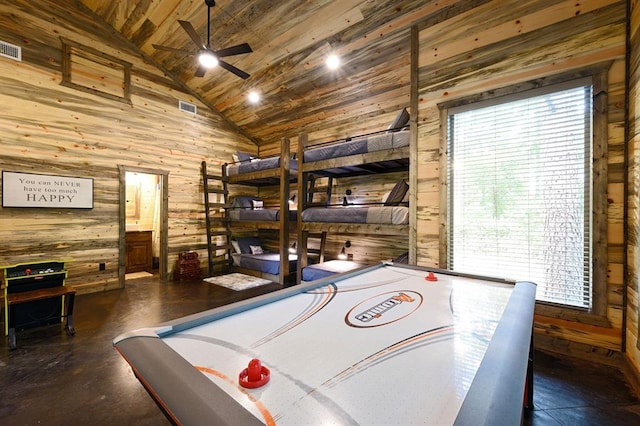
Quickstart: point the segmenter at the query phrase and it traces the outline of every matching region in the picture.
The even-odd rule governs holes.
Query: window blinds
[[[514,97],[466,106],[462,109],[449,109],[448,130],[448,192],[449,267],[455,271],[533,281],[538,285],[537,300],[587,309],[591,308],[591,152],[592,88],[590,80],[577,82],[570,86],[550,87]]]

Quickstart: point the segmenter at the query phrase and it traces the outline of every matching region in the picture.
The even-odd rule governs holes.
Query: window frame
[[[583,69],[533,80],[498,89],[493,89],[474,95],[438,104],[440,111],[440,147],[442,154],[440,160],[440,181],[442,185],[440,195],[440,248],[439,259],[441,267],[448,268],[449,228],[447,197],[449,190],[449,183],[447,179],[448,157],[448,117],[450,109],[515,95],[528,96],[527,92],[537,89],[582,79],[590,78],[593,86],[592,147],[593,156],[591,163],[591,170],[593,177],[591,184],[592,198],[592,282],[592,306],[591,310],[541,301],[536,301],[536,313],[545,316],[605,326],[611,325],[606,317],[607,305],[607,266],[608,260],[607,241],[608,129],[607,107],[608,103],[607,89],[608,71],[612,62],[606,62]]]

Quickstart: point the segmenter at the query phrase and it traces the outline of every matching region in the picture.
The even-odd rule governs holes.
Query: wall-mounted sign
[[[2,171],[2,207],[9,207],[65,208],[82,208],[89,209],[93,208],[93,179],[24,173]]]

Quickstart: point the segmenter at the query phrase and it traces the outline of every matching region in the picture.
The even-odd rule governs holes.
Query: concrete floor
[[[75,315],[76,336],[68,337],[61,326],[40,327],[18,333],[18,349],[9,352],[5,339],[0,345],[0,425],[163,425],[169,423],[134,376],[128,366],[112,346],[112,339],[121,333],[250,297],[280,288],[274,284],[237,292],[210,284],[179,282],[163,284],[153,277],[128,281],[125,289],[76,297]],[[613,368],[537,352],[534,399],[535,409],[526,416],[525,425],[623,425],[640,424],[640,403],[620,372]]]

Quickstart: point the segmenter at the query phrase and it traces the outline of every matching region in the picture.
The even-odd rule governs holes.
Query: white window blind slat
[[[538,284],[537,299],[587,309],[591,309],[591,217],[590,174],[592,97],[590,84],[583,81],[576,87],[564,87],[502,103],[492,100],[491,105],[465,106],[464,110],[450,110],[448,124],[448,157],[449,267],[457,271],[534,281]]]

